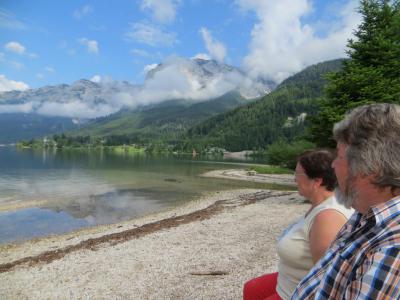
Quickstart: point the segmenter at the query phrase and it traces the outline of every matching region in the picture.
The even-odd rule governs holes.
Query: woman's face
[[[304,169],[303,168],[300,163],[297,163],[295,171],[295,180],[297,184],[299,194],[303,196],[308,199],[309,199],[312,194],[313,190],[314,180],[309,178],[306,174]]]

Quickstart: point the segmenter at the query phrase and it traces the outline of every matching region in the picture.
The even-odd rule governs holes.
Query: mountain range
[[[86,123],[90,128],[106,121],[114,121],[119,118],[133,119],[127,122],[132,124],[141,118],[141,124],[148,124],[157,114],[158,118],[152,126],[165,125],[173,119],[179,119],[182,114],[188,125],[217,113],[223,112],[270,92],[275,86],[273,82],[250,78],[242,71],[234,67],[211,60],[195,59],[190,59],[175,57],[150,69],[142,85],[135,85],[125,81],[114,81],[108,78],[98,81],[82,79],[70,84],[63,84],[22,91],[11,91],[0,93],[0,143],[8,143],[63,131],[80,127]],[[109,134],[110,132],[98,129],[99,134]],[[153,115],[143,117],[142,113]],[[186,112],[192,116],[186,118]],[[182,128],[188,129],[184,123]]]
[[[198,103],[180,99],[172,100],[155,105],[133,110],[125,110],[109,116],[90,121],[78,131],[71,134],[105,138],[106,142],[115,141],[128,141],[143,144],[158,142],[168,145],[172,145],[179,150],[202,149],[213,147],[218,147],[233,151],[263,148],[279,139],[291,140],[304,134],[307,123],[307,116],[315,114],[318,109],[318,101],[323,95],[326,82],[326,75],[330,72],[337,72],[342,66],[342,59],[319,63],[309,67],[283,81],[276,89],[260,98],[249,100],[244,98],[238,91],[227,93],[220,97],[207,101]]]
[[[130,83],[107,80],[96,82],[82,79],[70,85],[51,86],[22,92],[13,91],[0,94],[0,126],[0,143],[4,143],[63,132],[73,136],[87,136],[145,144],[160,142],[181,149],[203,149],[209,147],[220,147],[232,151],[263,148],[279,139],[293,140],[304,134],[307,123],[307,117],[318,112],[318,100],[323,97],[327,74],[341,69],[343,60],[336,60],[320,63],[309,67],[285,80],[275,88],[272,83],[245,77],[243,72],[233,67],[212,61],[179,59],[151,67],[143,85],[134,85]]]

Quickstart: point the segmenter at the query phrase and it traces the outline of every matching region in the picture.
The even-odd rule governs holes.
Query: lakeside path
[[[64,235],[45,238],[14,245],[0,247],[0,299],[78,299],[83,298],[106,299],[241,299],[243,283],[249,279],[277,269],[276,240],[281,231],[306,211],[308,206],[296,192],[243,189],[231,191],[223,191],[207,195],[200,199],[176,208],[123,223],[106,226],[100,226]]]

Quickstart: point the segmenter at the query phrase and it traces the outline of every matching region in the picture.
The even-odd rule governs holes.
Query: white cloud
[[[174,33],[165,31],[160,27],[145,23],[131,23],[129,31],[126,34],[126,39],[131,40],[145,44],[155,47],[156,46],[165,46],[172,47],[176,42],[176,34]]]
[[[33,103],[29,102],[30,103],[18,104],[0,104],[0,113],[28,113],[32,112],[33,108]]]
[[[26,48],[21,44],[17,42],[13,41],[8,43],[3,47],[7,50],[11,52],[13,52],[19,54],[24,54],[24,53],[26,50]]]
[[[128,107],[133,109],[139,106],[159,103],[166,100],[177,99],[185,99],[193,101],[204,101],[218,97],[234,89],[238,89],[249,97],[253,97],[264,87],[260,86],[240,71],[216,64],[213,60],[199,65],[197,61],[179,57],[169,57],[162,65],[153,64],[145,67],[145,71],[153,70],[157,66],[157,71],[146,77],[144,84],[139,86],[115,81],[108,77],[95,74],[90,80],[99,84],[94,86],[84,81],[73,82],[71,89],[63,87],[60,91],[57,87],[48,87],[50,96],[28,91],[20,94],[7,103],[7,107],[1,106],[0,110],[5,109],[11,111],[13,101],[15,105],[15,111],[26,109],[40,114],[84,119],[105,116],[118,111],[123,108]],[[23,107],[13,100],[30,101]],[[23,86],[19,89],[28,88]]]
[[[118,111],[120,109],[118,107],[114,107],[108,104],[103,104],[93,105],[77,100],[71,100],[73,101],[62,103],[58,103],[48,102],[44,103],[41,107],[37,109],[37,113],[44,115],[57,116],[86,119],[87,118],[95,118],[100,116],[104,116]]]
[[[224,45],[220,42],[214,39],[208,29],[203,27],[200,30],[200,32],[204,41],[206,45],[206,47],[211,57],[215,58],[216,60],[221,62],[224,60],[226,53],[226,49]]]
[[[208,54],[204,53],[199,53],[194,56],[190,58],[193,59],[200,59],[207,60],[211,60],[211,58]]]
[[[93,7],[89,5],[86,5],[81,8],[74,11],[73,16],[77,19],[81,19],[86,16],[93,12]]]
[[[140,8],[143,10],[149,10],[152,14],[154,19],[161,23],[170,23],[174,21],[176,16],[176,12],[177,8],[181,1],[179,0],[142,0],[141,3]]]
[[[359,1],[350,0],[335,13],[339,16],[339,21],[324,27],[333,28],[322,37],[317,35],[318,25],[304,23],[304,18],[313,11],[311,0],[285,0],[277,1],[267,0],[263,1],[249,0],[236,0],[236,4],[242,9],[255,12],[259,22],[253,27],[249,53],[244,59],[244,66],[252,76],[259,76],[279,82],[291,75],[314,63],[345,56],[345,48],[347,40],[361,19],[356,10]]]
[[[26,51],[26,47],[20,43],[19,42],[11,41],[12,42],[8,42],[4,47],[6,50],[20,55],[25,55],[33,59],[39,58],[38,57],[38,55],[34,53],[30,53]]]
[[[96,83],[102,82],[101,81],[102,79],[100,75],[95,75],[89,80]]]
[[[145,105],[153,103],[158,103],[166,100],[175,99],[190,99],[193,101],[203,101],[218,97],[238,87],[240,87],[245,83],[250,84],[242,74],[235,70],[228,72],[215,74],[214,76],[205,78],[201,73],[196,63],[192,60],[176,57],[170,57],[162,65],[159,70],[146,80],[142,88],[135,92],[132,96],[130,106]]]
[[[87,47],[88,54],[89,53],[94,54],[98,54],[99,52],[98,46],[98,42],[95,40],[90,40],[86,38],[82,38],[78,40],[81,44]]]
[[[120,108],[113,107],[107,104],[101,104],[93,106],[87,103],[77,100],[72,101],[63,103],[56,103],[48,102],[44,103],[41,107],[37,109],[37,113],[43,115],[53,116],[68,117],[85,119],[88,118],[95,118],[101,116],[105,116],[118,111]]]
[[[0,8],[0,27],[10,29],[17,30],[21,30],[26,29],[26,26],[15,17],[15,15],[10,12]]]
[[[100,85],[93,90],[91,89],[87,90],[79,88],[79,91],[75,90],[69,90],[64,87],[61,91],[55,87],[46,87],[51,93],[51,95],[36,94],[35,91],[29,91],[18,93],[10,99],[6,99],[6,102],[0,104],[0,112],[33,112],[44,115],[77,118],[94,118],[111,114],[116,112],[125,106],[131,105],[133,101],[132,94],[132,87],[123,82],[116,82],[107,76],[103,78],[96,74],[93,79],[101,79]],[[0,88],[2,81],[0,77]],[[81,84],[83,84],[78,82],[73,84]]]
[[[11,80],[6,78],[5,75],[0,74],[0,92],[10,91],[13,90],[17,90],[21,91],[29,89],[29,86],[26,84],[24,82]]]
[[[157,64],[148,64],[150,65],[146,65],[143,70],[145,74],[146,73],[147,74],[148,72],[154,69],[159,65]]]

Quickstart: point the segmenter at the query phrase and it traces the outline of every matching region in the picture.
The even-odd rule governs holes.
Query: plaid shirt
[[[342,229],[333,243],[322,259],[311,269],[309,273],[300,283],[292,296],[292,300],[299,299],[400,299],[400,196],[372,208],[366,215],[355,213]]]

